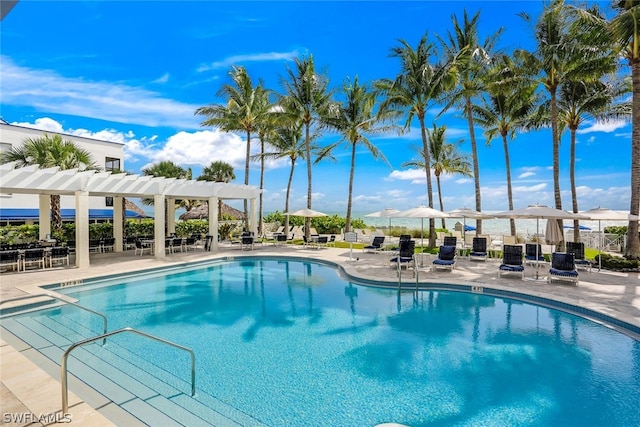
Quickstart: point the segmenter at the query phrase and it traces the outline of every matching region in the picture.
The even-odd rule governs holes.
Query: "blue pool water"
[[[387,421],[414,426],[640,426],[640,343],[623,334],[571,314],[506,299],[451,291],[400,292],[390,289],[360,286],[342,280],[335,269],[321,264],[283,259],[258,259],[224,262],[176,272],[143,276],[64,290],[83,305],[108,315],[110,330],[129,326],[194,349],[196,356],[198,393],[211,395],[270,426],[373,426]],[[178,366],[175,353],[158,349],[158,354],[148,354],[157,347],[138,339],[130,339],[126,347],[161,366]]]

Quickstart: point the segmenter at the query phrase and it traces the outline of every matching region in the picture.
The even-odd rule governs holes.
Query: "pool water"
[[[640,342],[604,326],[564,312],[485,295],[446,291],[400,292],[396,290],[362,286],[342,280],[335,269],[322,264],[286,259],[257,259],[223,262],[176,272],[118,280],[65,290],[84,306],[108,315],[110,331],[129,326],[194,349],[198,392],[210,395],[270,426],[371,426],[388,421],[413,426],[604,426],[640,426]],[[159,351],[155,356],[147,354],[155,347],[140,339],[130,339],[126,346],[143,357],[173,366],[175,353]]]

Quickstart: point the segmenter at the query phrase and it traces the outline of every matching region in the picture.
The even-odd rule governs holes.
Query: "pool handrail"
[[[55,295],[44,293],[39,294],[31,294],[19,297],[9,299],[1,301],[0,304],[39,297],[48,297],[56,300],[65,304],[68,304],[86,311],[99,316],[103,319],[103,334],[107,334],[107,317],[102,313],[93,310],[76,303],[67,300],[62,298]],[[106,336],[103,341],[103,345],[106,344]]]
[[[110,336],[126,332],[131,332],[143,336],[188,352],[191,358],[191,396],[195,396],[195,355],[192,349],[180,345],[158,337],[129,327],[126,327],[121,329],[109,332],[102,335],[86,339],[72,344],[63,354],[61,362],[61,377],[62,399],[62,414],[65,415],[68,413],[68,394],[67,371],[67,359],[72,350],[78,347],[103,339],[103,340]]]

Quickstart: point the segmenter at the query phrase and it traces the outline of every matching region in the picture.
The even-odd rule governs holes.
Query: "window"
[[[117,171],[121,170],[121,164],[120,159],[116,158],[106,157],[105,164],[105,171]]]

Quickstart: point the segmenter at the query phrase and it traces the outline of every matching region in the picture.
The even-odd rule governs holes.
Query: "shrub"
[[[634,271],[640,268],[640,260],[628,260],[622,257],[614,256],[604,253],[595,257],[595,264],[598,265],[599,263],[599,257],[602,257],[602,267],[610,270],[627,271],[633,270]]]

